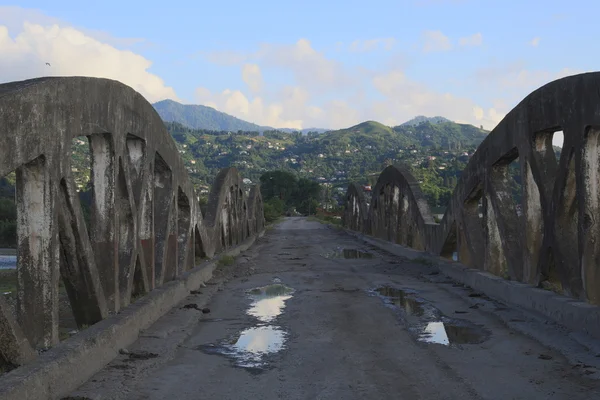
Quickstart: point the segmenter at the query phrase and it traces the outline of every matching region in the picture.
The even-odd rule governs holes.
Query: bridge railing
[[[414,177],[403,166],[389,166],[381,173],[368,209],[359,186],[350,185],[347,192],[344,224],[348,228],[417,249],[450,258],[456,252],[461,263],[512,280],[538,285],[546,280],[556,291],[593,304],[600,304],[600,93],[600,73],[587,73],[554,81],[534,91],[509,112],[481,144],[462,173],[440,224],[434,222],[428,205]],[[521,179],[521,204],[512,194],[509,165],[518,159]],[[552,146],[553,133],[563,131],[564,141],[560,159],[556,159]]]
[[[153,107],[136,91],[116,81],[94,78],[71,77],[67,78],[43,78],[0,85],[0,177],[16,171],[17,241],[17,280],[15,309],[0,295],[0,360],[8,367],[20,365],[34,358],[38,350],[51,347],[59,342],[59,280],[66,291],[74,319],[79,328],[91,325],[124,308],[134,299],[175,278],[195,266],[196,262],[240,243],[264,229],[263,203],[258,186],[254,186],[246,197],[240,175],[234,168],[223,169],[218,175],[210,195],[207,213],[203,216],[183,161],[173,140]],[[71,165],[71,142],[80,135],[88,138],[91,163],[90,181],[92,193],[89,227],[85,221]]]

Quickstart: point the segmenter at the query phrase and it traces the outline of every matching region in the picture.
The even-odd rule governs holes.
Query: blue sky
[[[391,126],[417,115],[440,115],[458,121],[492,128],[515,104],[537,87],[558,78],[598,68],[596,29],[589,17],[600,12],[600,3],[590,1],[430,0],[384,1],[310,1],[296,2],[268,1],[173,1],[167,2],[108,0],[83,7],[81,1],[21,1],[18,6],[0,6],[0,52],[9,56],[0,58],[0,82],[46,75],[84,75],[116,78],[144,94],[151,102],[170,97],[185,103],[205,104],[241,118],[264,125],[303,128],[311,127],[342,128],[366,120],[377,120]]]

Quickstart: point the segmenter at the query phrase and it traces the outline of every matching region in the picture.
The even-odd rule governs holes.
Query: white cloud
[[[472,35],[467,37],[463,37],[459,39],[459,45],[467,47],[472,46],[478,46],[482,45],[483,41],[483,37],[481,33],[476,33]]]
[[[246,61],[249,57],[248,55],[232,51],[223,50],[221,51],[209,52],[204,55],[209,62],[216,64],[228,66],[240,64]]]
[[[529,71],[523,63],[516,62],[481,69],[463,86],[488,93],[500,93],[503,97],[479,103],[464,95],[440,92],[416,81],[405,73],[412,63],[404,62],[387,63],[379,70],[363,67],[347,67],[314,48],[308,40],[301,39],[292,44],[264,44],[256,51],[245,54],[227,53],[229,58],[242,59],[249,64],[239,63],[240,72],[249,89],[243,90],[228,90],[213,93],[201,88],[196,92],[198,101],[240,118],[263,125],[296,128],[318,127],[334,129],[348,127],[366,120],[376,120],[389,125],[399,124],[417,115],[441,115],[452,120],[493,129],[516,103],[540,85],[576,72],[566,69],[558,73],[547,71]],[[443,51],[452,49],[451,40],[438,31],[425,33],[427,51]],[[267,78],[274,69],[279,69],[292,76],[292,82],[282,87],[271,87]],[[457,45],[472,46],[482,44],[483,38],[480,33],[457,40]],[[354,43],[354,49],[366,51],[377,47],[375,42],[363,41]],[[255,77],[260,77],[260,85],[251,83],[248,72],[253,71]],[[396,55],[393,60],[403,60]]]
[[[11,35],[8,26],[0,24],[0,82],[7,82],[43,76],[87,76],[113,79],[123,82],[138,91],[152,102],[168,98],[177,99],[174,89],[165,85],[162,79],[148,71],[152,63],[142,56],[131,51],[118,49],[74,28],[57,24],[45,25],[23,21],[19,32]],[[17,10],[11,10],[12,15],[28,16]],[[4,7],[1,11],[4,18],[8,13]],[[33,13],[33,19],[40,20],[40,15]],[[16,30],[12,26],[11,31]]]
[[[423,32],[423,38],[424,42],[423,47],[423,51],[427,53],[430,52],[434,52],[447,51],[452,49],[452,45],[450,39],[439,30],[437,31],[427,31]]]
[[[485,109],[473,103],[470,99],[458,97],[448,93],[439,93],[409,79],[402,70],[394,70],[381,73],[370,71],[371,80],[355,80],[355,86],[360,88],[350,95],[343,96],[317,104],[313,102],[312,91],[301,85],[285,86],[274,93],[255,93],[250,97],[240,91],[227,89],[219,93],[211,93],[207,88],[197,88],[196,93],[196,100],[202,104],[211,106],[221,111],[258,124],[281,128],[285,127],[298,129],[310,127],[339,128],[351,126],[366,120],[376,120],[389,125],[397,125],[417,115],[442,115],[450,119],[492,129],[505,115],[496,107]],[[367,99],[364,88],[375,89],[384,99],[375,101]],[[247,66],[242,66],[241,72],[243,76]]]
[[[531,46],[536,47],[538,46],[541,39],[538,37],[536,37],[532,39],[529,43]]]
[[[526,96],[531,92],[552,81],[569,76],[584,72],[584,71],[567,68],[563,68],[559,71],[539,70],[528,70],[523,62],[514,62],[506,64],[499,64],[489,67],[479,68],[475,73],[475,79],[479,87],[485,87],[497,93],[502,93],[505,95],[514,95],[520,99]]]
[[[69,26],[76,29],[84,34],[104,43],[119,47],[126,47],[146,41],[141,38],[121,38],[115,37],[104,31],[92,30],[73,26],[60,19],[46,15],[41,10],[35,9],[24,8],[16,6],[0,6],[0,26],[3,25],[7,27],[11,35],[15,35],[22,31],[24,21],[36,25],[49,26],[54,25],[65,26]]]
[[[196,89],[196,100],[201,104],[212,107],[218,110],[245,120],[262,125],[274,127],[286,127],[300,129],[302,128],[302,120],[286,119],[284,113],[284,108],[282,104],[274,102],[266,104],[262,97],[256,96],[249,98],[239,90],[234,90],[226,89],[219,93],[213,93],[209,90],[201,87]]]
[[[324,53],[315,50],[307,39],[301,39],[291,45],[279,45],[265,44],[252,56],[261,63],[273,67],[282,68],[292,72],[297,83],[313,92],[322,92],[329,89],[340,89],[345,88],[354,83],[349,75],[340,63],[335,60],[326,57]]]
[[[347,87],[353,83],[351,78],[344,69],[341,63],[326,57],[324,53],[315,50],[307,39],[300,39],[294,44],[274,44],[266,43],[261,45],[256,52],[242,53],[225,50],[206,54],[206,59],[210,62],[222,65],[238,65],[251,62],[264,68],[268,67],[282,69],[292,73],[296,82],[306,88],[316,92],[322,92],[334,88],[338,89]],[[339,42],[336,46],[342,46]]]
[[[380,38],[365,40],[356,40],[351,43],[349,47],[349,51],[354,52],[367,52],[375,50],[381,47],[387,51],[391,50],[396,42],[394,38],[390,37],[388,38]]]
[[[513,63],[478,69],[471,81],[479,90],[494,93],[499,93],[502,97],[495,100],[493,107],[488,110],[487,117],[490,121],[500,121],[508,111],[531,93],[547,83],[569,76],[585,72],[581,70],[576,70],[568,68],[564,68],[558,71],[536,70],[527,69],[523,62],[513,62]]]
[[[449,93],[438,93],[425,86],[412,81],[406,77],[402,71],[397,70],[374,76],[372,85],[385,97],[384,101],[378,102],[372,106],[371,113],[381,120],[388,119],[389,123],[399,124],[417,115],[426,115],[430,116],[441,115],[458,122],[473,124],[477,126],[482,125],[487,128],[492,128],[505,116],[493,107],[486,110],[475,104],[472,100],[455,96]]]
[[[263,84],[263,80],[260,68],[257,64],[244,64],[242,71],[242,77],[244,81],[248,86],[253,93],[258,93],[261,91]]]

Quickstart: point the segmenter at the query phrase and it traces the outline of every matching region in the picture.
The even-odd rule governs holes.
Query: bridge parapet
[[[456,252],[461,263],[512,280],[537,285],[550,280],[563,294],[595,304],[600,304],[600,163],[600,73],[586,73],[554,81],[534,91],[505,116],[481,144],[463,171],[441,222],[436,223],[414,177],[402,166],[388,166],[379,177],[368,212],[364,197],[356,185],[350,185],[347,194],[344,221],[346,227],[383,239],[450,258]],[[521,201],[516,201],[511,192],[510,164],[518,160],[521,179]],[[560,159],[556,159],[552,146],[553,133],[563,131],[564,141]]]
[[[116,81],[94,78],[68,77],[64,78],[43,78],[0,85],[0,177],[16,171],[17,237],[17,287],[15,312],[0,295],[0,354],[8,366],[22,365],[36,356],[36,349],[51,347],[59,342],[59,279],[63,282],[78,328],[89,326],[123,309],[134,299],[190,270],[203,258],[209,258],[261,232],[265,227],[261,193],[256,185],[246,197],[241,178],[235,168],[226,168],[220,172],[210,194],[207,215],[203,216],[183,161],[174,142],[152,105],[133,89]],[[88,137],[91,160],[90,180],[92,191],[90,223],[86,224],[71,167],[71,142],[80,135]]]

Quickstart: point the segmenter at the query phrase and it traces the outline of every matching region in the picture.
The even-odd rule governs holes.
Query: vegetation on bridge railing
[[[348,228],[410,247],[450,258],[454,255],[465,265],[513,280],[553,289],[569,296],[600,305],[600,212],[600,101],[597,90],[600,85],[600,73],[588,73],[565,78],[549,83],[529,95],[507,115],[487,137],[473,155],[461,175],[442,220],[436,224],[418,182],[406,167],[399,165],[387,167],[380,175],[368,206],[360,187],[353,184],[348,187],[343,224]],[[553,133],[564,131],[563,149],[558,159],[552,144]]]
[[[185,166],[175,144],[155,110],[140,94],[119,82],[103,79],[73,77],[69,78],[44,78],[0,85],[0,137],[3,145],[0,149],[0,178],[15,172],[16,238],[17,264],[14,302],[8,302],[0,295],[0,368],[12,368],[34,359],[38,351],[51,347],[60,341],[62,323],[70,317],[80,330],[121,310],[140,297],[191,269],[200,261],[239,244],[263,231],[265,225],[262,199],[259,187],[255,185],[246,195],[241,177],[235,168],[224,168],[216,177],[203,215]],[[88,144],[89,182],[78,182],[71,160],[73,146],[84,147]]]

